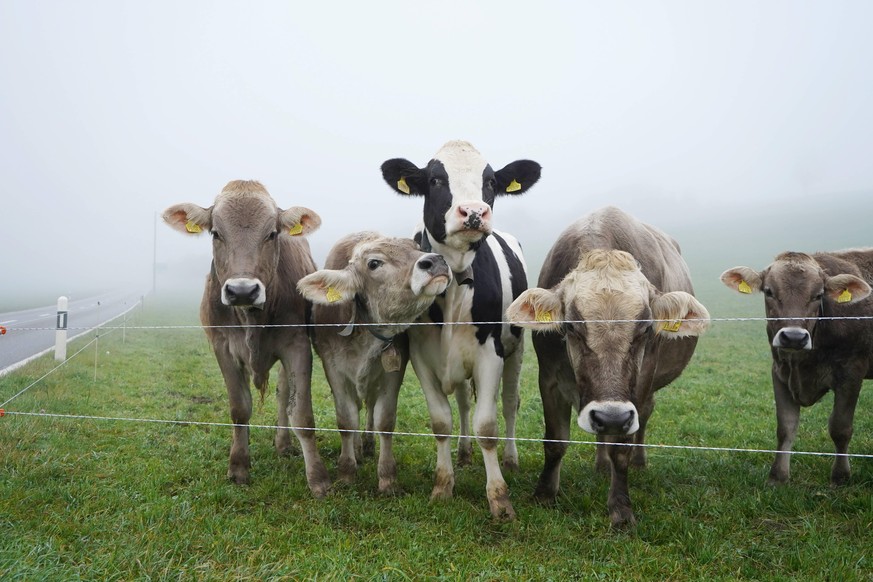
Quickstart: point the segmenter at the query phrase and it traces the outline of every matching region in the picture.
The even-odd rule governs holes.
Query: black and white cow
[[[496,196],[522,194],[539,180],[540,164],[529,160],[517,160],[496,172],[470,143],[454,140],[443,146],[423,169],[404,159],[390,159],[381,165],[384,180],[398,193],[424,197],[423,224],[414,236],[424,250],[442,254],[455,275],[444,296],[437,299],[424,320],[448,324],[439,326],[415,326],[410,329],[410,357],[425,394],[437,443],[437,462],[432,499],[452,497],[454,480],[449,437],[452,433],[452,413],[448,395],[456,393],[463,432],[469,408],[467,380],[471,380],[476,396],[473,425],[483,456],[487,478],[486,491],[491,513],[496,517],[513,519],[514,512],[497,455],[497,398],[502,378],[502,402],[507,438],[502,461],[507,470],[518,468],[518,457],[514,437],[523,346],[522,329],[503,323],[506,307],[527,287],[525,266],[519,243],[510,235],[493,230],[491,217]]]

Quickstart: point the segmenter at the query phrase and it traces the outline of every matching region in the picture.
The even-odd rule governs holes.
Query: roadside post
[[[66,357],[68,317],[68,299],[65,295],[58,298],[57,307],[57,322],[55,348],[55,361],[65,361]]]

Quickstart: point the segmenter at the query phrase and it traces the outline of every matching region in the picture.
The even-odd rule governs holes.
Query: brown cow
[[[539,384],[543,405],[547,441],[568,441],[571,409],[579,410],[578,425],[602,441],[619,446],[597,446],[598,468],[612,467],[608,506],[613,526],[632,525],[635,521],[629,498],[627,476],[629,464],[645,466],[645,448],[622,446],[630,443],[643,444],[647,422],[654,408],[654,392],[678,378],[692,356],[699,334],[708,326],[708,310],[694,298],[689,271],[674,240],[659,230],[640,222],[616,208],[605,208],[579,220],[562,233],[544,261],[537,288],[526,291],[507,310],[507,319],[534,330],[533,341],[539,363]],[[567,447],[565,442],[544,442],[545,463],[534,495],[542,500],[553,501],[559,489],[561,463]]]
[[[373,448],[373,429],[380,431],[378,474],[380,493],[391,494],[396,492],[396,464],[392,450],[392,433],[395,429],[397,401],[409,356],[408,339],[404,332],[433,302],[452,280],[451,272],[442,256],[421,251],[412,239],[386,238],[372,231],[347,235],[335,245],[327,257],[325,269],[302,278],[297,287],[305,297],[313,302],[314,341],[333,394],[342,444],[338,465],[340,480],[353,482],[362,453],[362,439],[359,430],[361,405],[367,405],[367,434],[363,437],[364,452],[371,453]],[[321,324],[348,325],[345,330]],[[390,324],[382,326],[356,325],[373,323]]]
[[[293,426],[303,453],[309,487],[315,497],[324,496],[330,487],[329,477],[316,446],[311,395],[312,352],[305,327],[308,304],[295,288],[298,280],[316,269],[304,236],[320,227],[320,216],[303,206],[280,210],[262,184],[254,181],[231,181],[218,195],[213,206],[206,209],[188,202],[171,206],[163,214],[164,221],[177,230],[187,234],[211,233],[213,241],[213,260],[201,303],[200,317],[225,380],[234,427],[227,477],[240,484],[248,483],[250,464],[248,423],[252,413],[251,380],[262,395],[267,386],[270,371],[276,360],[282,363],[277,390],[278,427]],[[275,438],[277,452],[286,453],[290,446],[289,429],[279,428]],[[289,327],[259,327],[276,325]]]
[[[767,268],[759,272],[747,267],[737,267],[724,272],[720,278],[728,287],[745,294],[759,291],[764,294],[768,336],[773,360],[772,375],[777,422],[777,452],[767,481],[771,484],[786,483],[790,477],[790,455],[799,425],[800,407],[814,405],[829,391],[834,391],[833,409],[829,419],[829,432],[838,455],[846,455],[853,432],[853,418],[863,379],[873,378],[873,320],[852,318],[873,316],[873,301],[868,299],[873,281],[873,249],[808,254],[791,252],[780,253]],[[836,456],[832,465],[831,484],[845,484],[850,478],[850,465],[847,456]]]

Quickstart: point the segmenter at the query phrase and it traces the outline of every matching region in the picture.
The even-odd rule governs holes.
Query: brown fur
[[[834,392],[834,403],[828,426],[837,453],[846,454],[852,434],[855,409],[863,379],[873,378],[873,324],[871,320],[851,318],[873,316],[873,299],[867,295],[873,282],[873,249],[851,249],[846,251],[814,253],[782,252],[760,273],[747,267],[731,268],[722,275],[722,282],[738,291],[742,282],[749,286],[744,292],[765,291],[765,310],[768,318],[767,331],[773,360],[771,376],[773,382],[777,421],[777,448],[787,453],[777,453],[770,471],[770,484],[786,483],[790,478],[790,454],[799,424],[800,407],[815,405],[829,390]],[[812,349],[785,349],[777,337],[789,329],[806,331]],[[848,457],[835,457],[831,471],[831,483],[837,486],[848,481],[851,475]],[[853,290],[853,299],[842,304],[836,300],[847,287]],[[818,316],[850,318],[818,320]]]
[[[315,444],[314,423],[311,401],[311,349],[305,327],[259,327],[270,325],[301,326],[307,322],[308,305],[296,289],[296,281],[315,270],[308,244],[302,237],[288,234],[289,224],[301,224],[304,233],[315,229],[320,222],[316,213],[299,207],[281,211],[261,183],[252,181],[232,181],[225,187],[211,208],[205,209],[192,204],[179,204],[167,209],[163,218],[175,228],[186,233],[186,224],[195,223],[201,230],[214,232],[212,268],[207,278],[200,309],[200,318],[224,377],[230,404],[231,420],[235,423],[227,476],[239,484],[249,481],[249,421],[252,410],[250,382],[263,394],[266,389],[271,368],[278,361],[282,363],[277,393],[278,425],[301,427],[296,433],[304,455],[309,486],[315,496],[323,496],[329,488],[329,479]],[[267,301],[260,307],[226,305],[222,300],[222,287],[229,278],[242,276],[256,278],[263,283]],[[291,444],[288,429],[280,428],[274,441],[279,452],[287,452]]]

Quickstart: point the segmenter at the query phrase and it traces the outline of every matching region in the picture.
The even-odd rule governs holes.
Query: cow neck
[[[478,244],[467,252],[461,253],[447,246],[436,241],[432,242],[426,227],[422,232],[420,247],[423,252],[435,252],[443,256],[453,273],[454,281],[460,286],[462,285],[473,286],[474,276],[472,265]]]
[[[360,295],[356,294],[354,303],[352,305],[352,314],[348,325],[338,334],[345,337],[353,334],[356,323],[368,324],[373,322],[368,308],[364,299]],[[404,330],[398,326],[393,329],[389,327],[386,334],[385,329],[370,325],[363,326],[371,335],[385,344],[382,349],[383,351],[391,347],[396,336]]]

